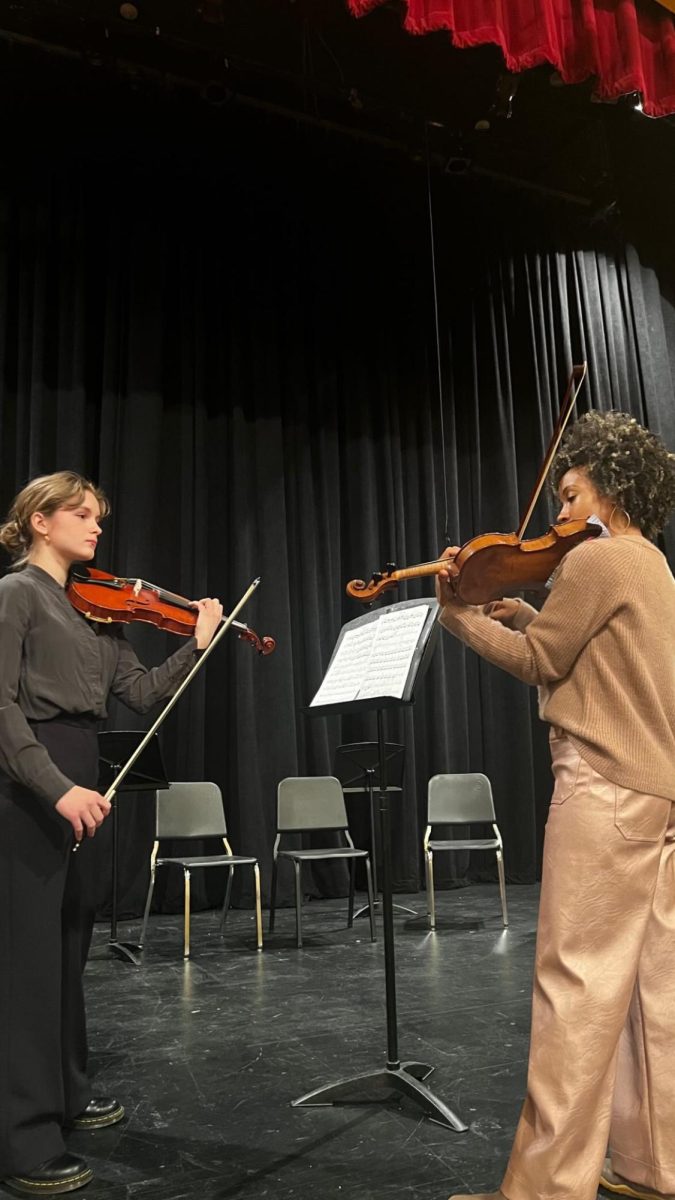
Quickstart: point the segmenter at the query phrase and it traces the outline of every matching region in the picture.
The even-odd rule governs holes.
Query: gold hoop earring
[[[626,520],[626,523],[622,529],[615,529],[612,524],[612,520],[618,507],[616,504],[613,508],[609,518],[608,525],[609,529],[613,532],[619,535],[626,533],[631,524],[631,518],[625,509],[619,509],[623,514]]]

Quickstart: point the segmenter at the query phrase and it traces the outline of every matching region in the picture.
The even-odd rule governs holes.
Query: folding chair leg
[[[220,929],[221,936],[223,935],[229,909],[234,872],[234,867],[230,865],[228,872],[228,877],[221,916]]]
[[[190,954],[190,871],[184,867],[184,959],[189,958]]]
[[[278,859],[274,858],[273,862],[272,873],[270,899],[269,922],[269,933],[272,933],[274,929],[277,882],[278,866]]]
[[[144,947],[148,921],[155,883],[155,872],[153,869],[151,873],[149,885],[144,911],[142,928],[139,941],[141,950]]]
[[[302,898],[301,875],[301,863],[294,859],[295,879],[296,920],[296,940],[298,949],[302,947]]]
[[[355,861],[353,858],[349,860],[349,874],[350,878],[348,908],[348,928],[353,928],[354,909],[355,875]]]
[[[365,861],[366,869],[368,898],[369,912],[371,939],[372,943],[376,941],[375,926],[374,898],[372,876],[370,858],[366,857]]]
[[[435,930],[435,899],[433,873],[433,856],[431,851],[427,850],[425,857],[426,889],[427,889],[427,906],[430,930]]]
[[[509,922],[508,917],[506,897],[505,878],[503,855],[501,850],[497,849],[496,853],[499,881],[500,894],[503,920],[503,926],[508,927]]]
[[[263,931],[262,920],[261,899],[260,876],[259,866],[257,862],[253,865],[255,884],[255,904],[256,924],[257,946],[258,951],[263,950]]]

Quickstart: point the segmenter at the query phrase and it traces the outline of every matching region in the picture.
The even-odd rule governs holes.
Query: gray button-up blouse
[[[0,770],[53,805],[74,785],[54,764],[47,751],[36,739],[28,721],[45,721],[64,714],[106,717],[106,699],[111,692],[134,711],[145,712],[161,699],[168,698],[187,675],[196,658],[196,639],[192,637],[158,667],[146,669],[139,661],[119,624],[103,625],[92,623],[75,611],[59,583],[42,569],[32,564],[0,580]]]

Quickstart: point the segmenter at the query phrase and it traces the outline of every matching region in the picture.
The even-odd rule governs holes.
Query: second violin
[[[482,604],[527,590],[541,590],[566,553],[585,540],[599,535],[602,531],[601,525],[585,521],[566,522],[551,526],[548,532],[540,537],[523,541],[514,533],[481,535],[465,543],[453,560],[441,559],[397,570],[393,564],[387,564],[382,572],[374,573],[369,582],[354,580],[347,584],[346,591],[350,597],[370,604],[386,590],[397,586],[399,581],[437,575],[453,562],[458,571],[453,583],[456,594],[466,603],[474,605]]]
[[[542,589],[566,554],[580,543],[602,533],[602,526],[594,521],[578,520],[561,522],[551,526],[545,535],[524,541],[524,535],[587,371],[586,362],[573,368],[555,429],[524,515],[516,532],[481,534],[464,544],[453,560],[440,559],[399,570],[390,562],[381,572],[375,573],[367,584],[362,580],[351,580],[346,589],[348,596],[369,604],[401,580],[436,575],[453,563],[452,584],[456,595],[467,604],[477,605],[517,594],[522,591]]]

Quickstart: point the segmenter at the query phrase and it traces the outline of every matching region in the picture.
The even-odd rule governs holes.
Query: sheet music
[[[376,620],[346,631],[322,684],[311,702],[311,706],[340,703],[381,696],[402,698],[418,640],[429,611],[429,606],[423,604],[384,613]]]
[[[374,631],[377,623],[372,622],[351,630],[346,631],[329,669],[319,689],[311,702],[311,706],[344,702],[356,699],[369,662],[374,636]]]

